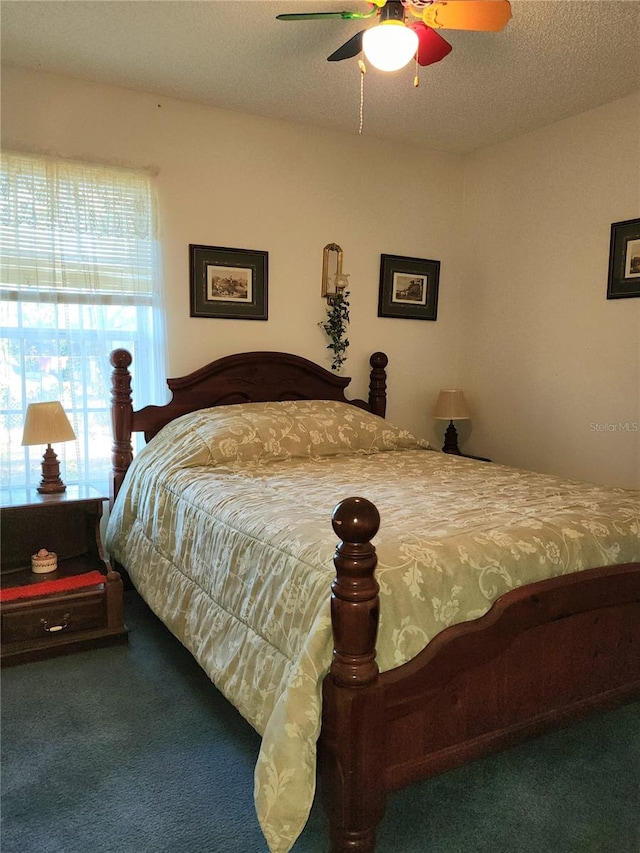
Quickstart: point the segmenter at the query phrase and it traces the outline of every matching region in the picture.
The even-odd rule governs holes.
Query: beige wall
[[[441,386],[458,380],[459,280],[458,272],[462,187],[462,160],[457,156],[426,153],[352,135],[338,134],[34,72],[5,69],[2,80],[2,146],[153,169],[157,172],[167,304],[170,375],[181,375],[221,355],[252,349],[286,350],[331,366],[326,337],[317,324],[325,317],[326,303],[320,296],[323,246],[334,241],[344,249],[344,271],[350,274],[351,307],[350,348],[344,374],[353,375],[352,396],[367,396],[369,354],[379,349],[389,354],[389,418],[428,438],[434,424],[427,412]],[[269,318],[267,322],[189,318],[189,243],[261,250],[269,252]],[[380,253],[440,259],[442,265],[438,322],[377,318]]]
[[[155,169],[158,177],[168,321],[170,375],[180,375],[220,355],[251,349],[287,350],[330,365],[325,337],[317,325],[325,313],[319,294],[323,246],[331,241],[342,244],[352,295],[351,345],[345,373],[353,375],[353,394],[366,395],[368,355],[379,348],[389,354],[390,419],[438,442],[441,435],[428,415],[439,387],[463,386],[475,416],[460,428],[463,448],[517,466],[616,485],[640,487],[640,434],[591,428],[591,424],[640,423],[640,299],[605,300],[610,223],[639,215],[639,102],[635,96],[462,159],[350,135],[328,132],[33,72],[4,69],[2,81],[2,138],[4,147]],[[268,322],[197,319],[189,318],[188,243],[268,250],[270,269]],[[377,318],[379,255],[383,253],[441,259],[442,273],[437,323]]]
[[[640,96],[632,96],[476,154],[466,162],[465,205],[465,266],[463,272],[463,356],[462,381],[478,408],[468,446],[511,465],[598,482],[640,489],[640,335],[640,299],[606,300],[610,224],[640,216]]]

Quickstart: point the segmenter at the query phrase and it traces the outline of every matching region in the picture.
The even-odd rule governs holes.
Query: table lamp
[[[449,420],[449,424],[446,430],[444,444],[442,450],[447,453],[460,455],[457,432],[454,425],[454,420],[464,420],[471,419],[467,404],[462,391],[458,389],[447,389],[440,391],[433,414],[434,418],[438,419]]]
[[[66,488],[60,477],[60,471],[58,457],[50,445],[55,442],[64,442],[77,439],[75,433],[64,411],[60,402],[56,401],[28,404],[23,433],[22,446],[29,446],[46,444],[47,448],[44,454],[42,464],[42,479],[37,491],[42,494],[51,494],[64,492]]]

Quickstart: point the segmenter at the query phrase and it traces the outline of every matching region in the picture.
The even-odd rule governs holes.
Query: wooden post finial
[[[110,493],[111,503],[115,500],[127,470],[133,458],[133,451],[131,441],[133,414],[131,391],[131,376],[129,369],[132,362],[132,355],[126,349],[115,349],[110,356],[110,362],[113,368],[111,383],[111,406],[112,428],[114,441],[112,447],[112,473]]]
[[[369,402],[371,410],[374,414],[384,417],[386,413],[386,404],[387,400],[386,389],[386,368],[388,364],[388,358],[386,354],[382,352],[374,352],[370,358],[370,367],[371,365],[369,392]]]
[[[332,585],[331,613],[334,638],[334,654],[331,670],[331,676],[337,684],[354,687],[365,686],[374,682],[378,675],[375,651],[379,611],[378,584],[374,577],[377,560],[375,548],[370,541],[379,530],[380,518],[377,508],[369,501],[360,497],[352,497],[344,500],[335,507],[332,517],[333,529],[341,540],[336,549],[334,559],[337,575]]]

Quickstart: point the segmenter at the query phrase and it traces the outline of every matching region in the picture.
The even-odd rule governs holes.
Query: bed
[[[170,403],[134,411],[131,400],[131,355],[123,349],[112,352],[113,502],[106,541],[111,556],[156,613],[193,654],[212,680],[263,736],[255,774],[256,811],[271,852],[287,853],[303,827],[319,780],[333,853],[372,853],[388,791],[454,767],[600,709],[640,697],[640,493],[567,481],[442,453],[385,421],[387,355],[372,354],[368,401],[346,399],[348,381],[299,356],[264,351],[224,357],[184,377],[168,380]],[[133,459],[132,433],[140,431],[148,443]]]

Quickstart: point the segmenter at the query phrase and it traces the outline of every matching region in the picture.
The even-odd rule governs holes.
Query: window
[[[121,346],[133,352],[135,406],[165,402],[164,337],[159,273],[155,201],[152,177],[146,173],[30,155],[3,152],[0,170],[0,443],[2,487],[37,487],[41,476],[40,462],[45,448],[21,446],[24,417],[28,403],[59,399],[76,431],[77,441],[53,446],[60,459],[63,482],[107,487],[112,443],[109,405],[110,351]]]

